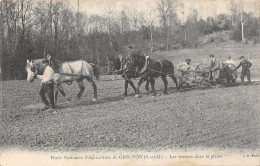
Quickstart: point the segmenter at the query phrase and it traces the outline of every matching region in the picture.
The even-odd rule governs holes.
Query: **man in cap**
[[[230,64],[236,64],[233,62],[235,61],[231,59],[231,56],[228,56],[228,60],[225,61],[225,63]]]
[[[249,83],[251,83],[250,72],[250,68],[252,65],[252,63],[245,59],[244,56],[241,56],[239,59],[241,60],[239,64],[236,68],[237,69],[241,67],[242,66],[241,74],[240,79],[241,77],[241,81],[244,85],[244,78],[246,74]]]
[[[43,75],[37,75],[37,78],[40,79],[41,79],[41,85],[42,85],[39,93],[44,104],[45,104],[45,108],[43,109],[49,109],[50,107],[50,105],[47,99],[46,98],[45,93],[47,93],[50,100],[51,106],[51,108],[55,109],[54,98],[54,80],[53,82],[54,75],[54,71],[49,65],[49,61],[47,59],[43,59],[42,62],[43,68],[45,68],[44,71]]]
[[[212,54],[210,54],[210,63],[208,67],[206,67],[210,69],[210,79],[213,78],[213,79],[216,84],[216,86],[220,86],[220,79],[219,81],[220,73],[220,61],[216,59],[214,55]]]

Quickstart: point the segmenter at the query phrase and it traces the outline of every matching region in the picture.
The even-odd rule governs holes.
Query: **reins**
[[[113,71],[113,74],[117,74],[118,72],[125,71],[121,74],[119,75],[125,76],[125,80],[129,81],[132,80],[127,78],[127,74],[125,74],[129,71],[136,71],[136,70],[125,68],[122,69]],[[139,74],[139,73],[138,72],[138,74]]]

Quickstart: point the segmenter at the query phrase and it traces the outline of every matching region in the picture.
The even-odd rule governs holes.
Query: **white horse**
[[[66,82],[69,86],[73,81],[77,81],[78,84],[80,89],[79,93],[77,95],[77,99],[80,99],[85,89],[83,82],[84,78],[85,79],[90,83],[93,88],[94,92],[94,97],[92,101],[97,101],[97,87],[94,81],[93,80],[95,76],[98,81],[99,77],[99,71],[98,67],[94,64],[88,63],[86,61],[82,60],[71,61],[63,62],[55,59],[51,59],[52,63],[54,63],[50,66],[53,68],[55,72],[54,76],[55,90],[55,102],[57,102],[58,89],[66,99],[66,93],[65,95],[64,90],[61,84]],[[45,68],[43,67],[42,62],[43,59],[38,59],[36,60],[30,60],[32,61],[27,60],[26,68],[27,74],[27,81],[31,82],[35,79],[37,74],[43,74]],[[47,58],[50,59],[50,57]]]

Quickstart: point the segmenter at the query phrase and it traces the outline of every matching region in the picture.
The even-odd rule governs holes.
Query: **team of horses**
[[[122,76],[125,80],[125,91],[123,95],[127,95],[128,84],[130,84],[135,92],[135,97],[139,97],[140,90],[139,89],[142,84],[142,83],[146,81],[146,85],[145,88],[148,92],[149,90],[149,83],[151,86],[151,92],[154,97],[156,95],[155,84],[155,78],[161,77],[164,83],[165,88],[164,89],[164,94],[167,94],[167,90],[168,82],[166,78],[167,75],[172,78],[176,86],[177,90],[179,90],[179,89],[176,77],[174,75],[174,66],[172,62],[168,60],[155,61],[150,58],[149,56],[145,56],[139,53],[133,53],[131,56],[124,61],[120,61],[118,57],[113,60],[114,67],[116,74],[121,74]],[[136,78],[137,78],[140,77],[137,88],[134,85],[131,79]]]
[[[174,66],[172,62],[165,59],[156,61],[147,56],[140,53],[132,53],[129,57],[125,59],[119,58],[113,58],[112,62],[113,66],[114,73],[120,75],[124,78],[125,82],[124,88],[125,90],[123,94],[125,96],[127,96],[128,84],[130,84],[134,91],[136,97],[140,97],[140,87],[144,81],[146,82],[145,89],[151,92],[152,96],[156,96],[155,83],[155,78],[161,77],[164,84],[164,89],[163,93],[167,95],[168,86],[168,82],[166,78],[168,76],[172,79],[175,84],[176,90],[179,91],[179,85],[174,73]],[[80,90],[77,95],[77,99],[79,99],[84,91],[85,87],[82,80],[86,79],[90,84],[93,88],[94,92],[94,96],[93,101],[97,101],[97,87],[94,81],[94,77],[99,78],[99,72],[98,68],[95,64],[89,63],[83,60],[71,61],[65,61],[65,62],[54,59],[50,56],[46,56],[55,72],[54,78],[55,86],[55,101],[57,101],[58,90],[63,96],[69,100],[66,95],[62,86],[63,83],[71,84],[72,81],[77,81],[79,86]],[[27,60],[26,69],[28,74],[27,79],[30,82],[32,82],[37,74],[42,74],[44,70],[41,63],[43,59],[39,59],[35,60]],[[140,78],[138,84],[136,88],[132,80],[136,78]],[[151,90],[149,89],[149,85],[151,86]]]

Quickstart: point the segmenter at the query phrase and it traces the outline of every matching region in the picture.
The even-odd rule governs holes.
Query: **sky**
[[[125,8],[129,8],[130,10],[134,8],[138,11],[143,11],[141,12],[150,11],[156,7],[156,0],[79,0],[80,5],[79,8],[80,11],[85,12],[89,15],[95,14],[100,15],[105,15],[107,7],[110,5],[114,6],[114,12],[119,14],[121,10]],[[190,13],[190,9],[193,8],[197,9],[199,14],[199,18],[205,19],[209,16],[215,16],[221,13],[228,13],[228,5],[230,0],[179,0],[184,4],[184,8],[179,8],[177,14],[181,21],[185,21],[187,17]],[[244,4],[245,11],[250,12],[254,12],[256,16],[260,13],[255,13],[255,11],[260,11],[260,0],[244,0]],[[63,0],[70,3],[76,11],[78,4],[78,0]],[[235,0],[236,3],[241,3],[242,0]],[[154,16],[158,14],[156,12],[152,12]]]

